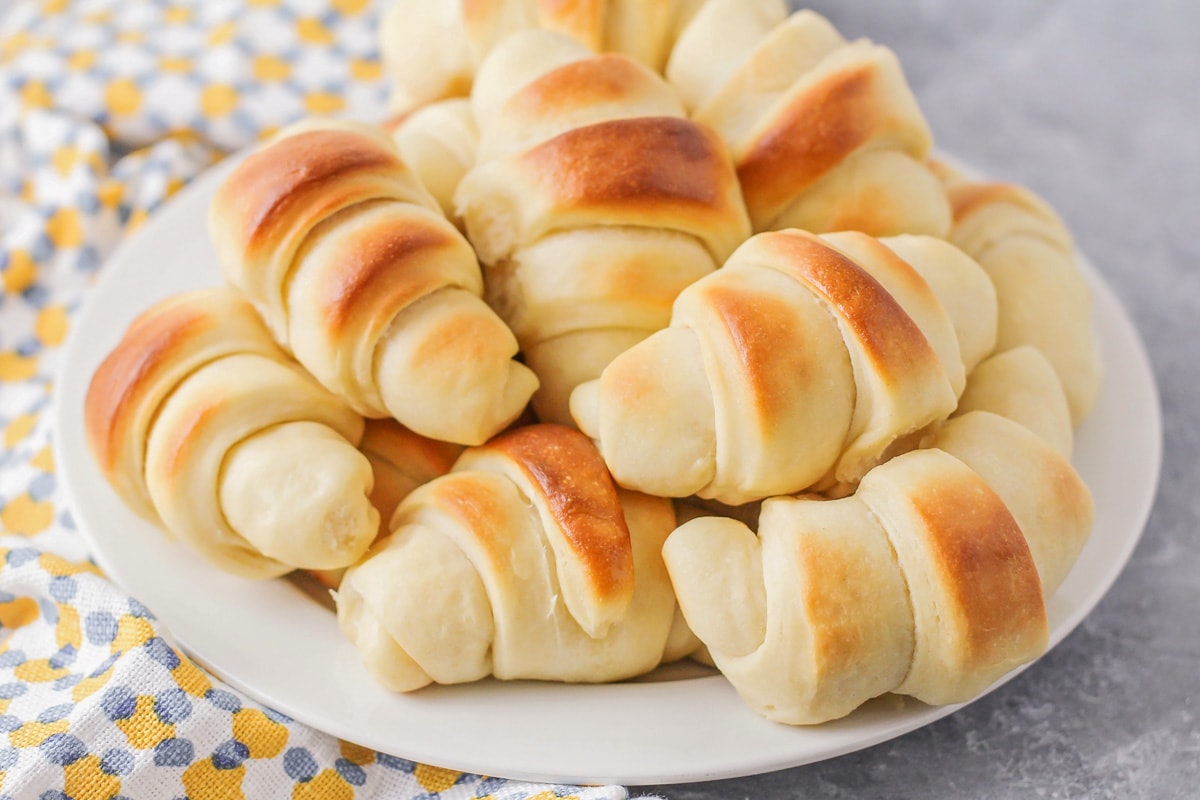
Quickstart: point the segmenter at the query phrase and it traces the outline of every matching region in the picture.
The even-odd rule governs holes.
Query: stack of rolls
[[[254,579],[308,570],[333,589],[339,626],[375,680],[394,692],[485,678],[601,682],[629,679],[687,655],[714,665],[758,714],[786,724],[816,724],[844,716],[884,692],[938,704],[964,702],[1047,648],[1047,601],[1069,573],[1092,529],[1092,496],[1071,463],[1075,427],[1095,402],[1101,375],[1089,294],[1066,227],[1047,204],[1022,187],[971,180],[930,159],[933,137],[893,52],[872,42],[848,40],[821,16],[771,0],[395,2],[380,35],[397,112],[385,125],[313,119],[284,130],[245,157],[215,193],[209,225],[225,287],[167,299],[138,319],[94,376],[86,407],[89,442],[103,473],[130,506],[220,568]]]

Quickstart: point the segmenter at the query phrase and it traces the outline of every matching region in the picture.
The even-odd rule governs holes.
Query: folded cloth
[[[465,774],[374,752],[323,734],[259,705],[206,673],[175,645],[166,626],[96,571],[56,484],[49,409],[55,371],[73,314],[88,298],[88,287],[112,248],[181,186],[227,153],[307,114],[339,113],[362,118],[379,117],[386,104],[374,31],[382,5],[364,0],[178,0],[18,0],[0,8],[0,767],[0,800],[11,798],[385,798],[626,798],[624,787],[549,786]]]

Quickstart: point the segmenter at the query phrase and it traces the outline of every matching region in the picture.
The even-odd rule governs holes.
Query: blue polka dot
[[[74,673],[62,677],[54,681],[52,688],[57,691],[63,691],[72,688],[83,680],[83,675]]]
[[[150,610],[134,598],[129,598],[127,604],[129,609],[129,613],[134,617],[152,620],[156,618]]]
[[[135,757],[127,751],[116,749],[109,749],[101,758],[100,769],[108,775],[125,775],[131,773],[135,764]]]
[[[146,642],[143,647],[147,655],[170,670],[177,668],[181,662],[177,653],[160,637],[153,637]]]
[[[277,723],[286,725],[293,722],[292,718],[272,709],[266,708],[262,710],[264,714],[269,719]]]
[[[59,516],[59,520],[62,526],[69,530],[76,530],[75,522],[69,510],[64,510]],[[94,561],[89,560],[89,562],[94,564]]]
[[[77,652],[74,646],[70,644],[66,644],[56,653],[48,659],[49,666],[54,669],[59,669],[71,665],[75,660],[77,656]]]
[[[224,770],[233,769],[241,765],[250,756],[249,747],[238,740],[231,739],[218,746],[212,754],[212,764],[218,769]]]
[[[112,654],[108,657],[89,674],[89,677],[96,678],[104,674],[119,658],[121,654],[119,652]]]
[[[241,709],[242,705],[240,700],[237,696],[230,692],[214,688],[210,688],[205,694],[205,698],[209,700],[213,705],[220,709],[231,713],[235,713]]]
[[[42,710],[37,716],[37,721],[43,723],[51,723],[68,717],[75,705],[68,703],[53,706]]]
[[[6,770],[17,764],[20,758],[20,751],[14,747],[8,747],[0,750],[0,770]]]
[[[51,624],[56,624],[59,620],[59,612],[56,604],[50,599],[43,597],[38,597],[38,604],[41,612],[46,621]]]
[[[189,765],[194,759],[194,747],[188,739],[172,738],[161,741],[154,749],[154,762],[156,766],[165,767],[181,767]]]
[[[10,732],[21,727],[23,723],[21,720],[13,715],[7,714],[3,715],[0,715],[0,732]]]
[[[23,651],[18,649],[13,649],[0,654],[0,668],[10,668],[25,663],[27,657]]]
[[[39,556],[39,551],[32,548],[18,548],[8,552],[6,558],[8,565],[18,567],[30,561],[36,560]]]
[[[79,192],[76,197],[75,206],[79,209],[81,213],[89,215],[95,214],[100,209],[100,203],[99,199],[94,193],[88,192]]]
[[[62,733],[55,733],[45,739],[39,747],[44,757],[52,763],[62,766],[67,766],[77,761],[87,755],[87,747],[80,739],[70,734]]]
[[[38,796],[38,800],[73,800],[63,792],[58,790],[47,790]]]
[[[27,691],[27,687],[24,683],[15,682],[1,685],[0,686],[0,699],[10,699],[24,695]]]
[[[101,699],[101,708],[111,721],[115,721],[129,718],[136,712],[136,696],[127,688],[123,686],[113,686],[106,691]]]
[[[74,598],[77,592],[78,586],[74,578],[70,576],[54,576],[49,583],[49,593],[56,600],[64,603],[68,602]]]
[[[155,697],[154,710],[157,717],[165,724],[175,724],[188,718],[192,711],[191,702],[184,691],[176,688],[163,691]]]
[[[391,769],[412,774],[415,770],[415,762],[401,758],[382,753],[377,753],[376,759],[379,764]]]
[[[93,245],[85,244],[78,250],[76,268],[83,271],[93,271],[100,265],[101,261],[98,250]]]
[[[8,592],[0,591],[0,604],[11,603],[16,599],[16,596]]]
[[[118,631],[118,622],[112,614],[106,611],[93,611],[86,616],[84,622],[84,633],[90,643],[98,645],[109,644],[115,639]]]
[[[347,783],[353,786],[362,786],[366,783],[367,775],[365,770],[360,766],[344,758],[339,758],[335,763],[335,769],[343,779]]]
[[[40,503],[52,494],[56,488],[57,483],[55,475],[50,473],[42,473],[35,478],[30,484],[28,489],[31,499]],[[70,578],[69,576],[55,576],[57,577]]]
[[[286,774],[295,781],[306,782],[312,779],[318,773],[318,764],[306,748],[295,747],[290,749],[284,754],[283,765]]]

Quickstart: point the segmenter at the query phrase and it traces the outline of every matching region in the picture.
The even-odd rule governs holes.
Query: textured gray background
[[[1028,184],[1055,206],[1129,311],[1149,349],[1163,402],[1166,452],[1159,493],[1145,533],[1128,567],[1096,610],[1063,643],[1016,679],[951,717],[883,745],[819,764],[737,780],[638,789],[676,800],[719,798],[1111,798],[1200,798],[1200,513],[1200,239],[1194,231],[1200,224],[1200,4],[1192,0],[1003,0],[910,0],[904,1],[828,0],[811,4],[849,36],[867,36],[896,50],[941,148],[996,177]]]

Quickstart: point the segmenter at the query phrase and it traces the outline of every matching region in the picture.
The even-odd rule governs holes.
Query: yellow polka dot
[[[48,501],[35,501],[26,493],[13,498],[0,512],[0,529],[20,535],[31,536],[45,531],[54,520],[54,506]]]
[[[376,60],[360,59],[353,59],[350,63],[350,72],[352,77],[357,80],[364,81],[370,81],[378,79],[382,73],[382,66],[380,62]]]
[[[29,45],[30,37],[26,31],[18,31],[0,43],[0,61],[7,61],[15,57]]]
[[[242,789],[246,768],[243,764],[231,769],[217,769],[211,758],[204,758],[190,765],[181,776],[188,797],[194,800],[244,800],[245,796]]]
[[[238,99],[237,91],[231,86],[223,84],[214,84],[204,88],[201,94],[201,109],[206,117],[221,117],[231,112],[236,106]]]
[[[144,32],[137,30],[123,30],[117,33],[116,41],[121,43],[136,44],[140,44],[144,42],[145,37]]]
[[[339,744],[341,756],[355,765],[364,765],[372,763],[375,759],[375,752],[369,748],[342,740],[340,740]]]
[[[208,44],[212,46],[218,46],[226,44],[232,40],[236,32],[236,22],[230,21],[221,24],[213,28],[210,32],[208,38]]]
[[[131,115],[137,112],[141,106],[142,99],[140,90],[134,81],[126,78],[110,81],[105,88],[105,106],[111,114],[119,116]]]
[[[54,305],[42,309],[35,324],[35,332],[40,341],[45,345],[51,347],[60,345],[65,337],[68,325],[68,318],[65,307]]]
[[[9,250],[9,262],[7,267],[3,272],[3,288],[6,293],[17,294],[23,291],[35,281],[37,276],[37,267],[27,251],[18,249]]]
[[[417,764],[414,775],[423,787],[431,793],[435,793],[444,791],[457,783],[461,777],[462,773],[453,770],[421,764]]]
[[[193,66],[192,61],[188,58],[176,56],[161,56],[159,62],[159,67],[163,72],[182,73],[187,73],[191,71]]]
[[[276,757],[282,751],[288,740],[288,731],[287,727],[273,721],[258,709],[244,708],[233,714],[232,727],[233,737],[247,746],[249,750],[249,757],[256,759]]]
[[[113,672],[113,666],[111,666],[98,676],[85,678],[78,683],[72,690],[72,696],[75,702],[80,702],[90,696],[103,687],[112,676]]]
[[[51,666],[48,659],[37,659],[24,662],[14,669],[14,676],[19,680],[37,683],[43,683],[57,680],[69,673],[69,668]]]
[[[46,446],[33,457],[30,461],[30,465],[45,472],[54,473],[56,469],[56,466],[53,454],[53,450],[51,446]]]
[[[310,781],[295,784],[292,793],[293,800],[353,800],[354,790],[335,770],[325,769]]]
[[[526,800],[560,800],[559,796],[548,790],[526,798]],[[567,798],[561,798],[561,800],[567,800]]]
[[[62,768],[65,782],[63,789],[67,797],[80,798],[108,798],[120,794],[121,784],[120,778],[101,769],[101,758],[93,754],[89,754]]]
[[[126,225],[127,232],[132,232],[142,225],[148,217],[148,212],[144,209],[136,209],[131,213]]]
[[[36,601],[29,597],[18,597],[14,600],[4,603],[0,603],[0,625],[8,629],[13,629],[21,627],[39,618],[40,614]]]
[[[179,665],[171,673],[177,685],[187,693],[197,697],[203,697],[212,686],[211,680],[195,663],[183,656]]]
[[[313,92],[305,96],[305,104],[309,113],[316,115],[332,114],[343,109],[344,105],[344,101],[342,97],[328,92]]]
[[[149,620],[141,617],[136,617],[130,614],[124,614],[118,621],[117,633],[110,645],[110,651],[114,653],[130,650],[143,644],[156,635],[153,625]]]
[[[9,740],[11,745],[18,748],[37,747],[50,736],[56,733],[65,733],[69,728],[69,722],[66,718],[48,723],[44,723],[33,721],[25,724],[9,733]]]
[[[138,749],[150,749],[167,739],[173,738],[176,734],[175,725],[161,722],[154,710],[155,697],[147,695],[139,695],[136,699],[135,712],[129,717],[115,721],[116,726],[124,733],[130,745]]]
[[[75,71],[86,71],[92,68],[96,61],[96,53],[91,50],[78,50],[70,54],[67,59],[67,67]]]
[[[278,6],[280,0],[249,0],[249,5],[255,7],[273,7]]]
[[[64,177],[68,176],[75,166],[80,160],[80,153],[76,148],[69,146],[64,146],[56,149],[51,158],[51,163],[59,174]]]
[[[186,185],[186,181],[179,177],[173,177],[168,180],[166,188],[166,193],[168,197],[173,195]]]
[[[28,436],[35,426],[39,416],[35,414],[22,414],[12,420],[4,431],[3,443],[6,448],[10,448]]]
[[[13,698],[0,698],[0,714],[6,714],[11,706]]]
[[[360,13],[368,6],[368,0],[333,0],[332,3],[334,10],[343,15],[351,15]]]
[[[31,179],[26,179],[22,185],[20,194],[22,201],[29,203],[33,203],[36,196],[37,188],[37,183]]]
[[[82,646],[82,639],[79,615],[74,607],[64,604],[58,604],[59,619],[55,627],[56,641],[59,648],[70,645],[77,650]]]
[[[269,55],[259,55],[254,59],[253,66],[254,75],[257,80],[265,82],[286,80],[291,72],[290,65],[285,61],[277,57]]]
[[[31,81],[22,86],[21,93],[22,100],[25,106],[31,108],[49,108],[53,103],[53,98],[42,82],[38,81]]]
[[[115,209],[120,203],[124,194],[124,187],[120,182],[114,179],[106,179],[99,186],[97,190],[97,196],[103,206],[110,209]]]
[[[180,25],[188,23],[192,19],[191,9],[180,6],[172,6],[164,10],[163,15],[163,21],[169,24],[175,24]]]
[[[257,135],[257,140],[264,141],[271,138],[280,130],[280,126],[274,125],[268,125],[261,129]]]
[[[80,21],[86,24],[95,25],[100,25],[107,24],[111,19],[111,12],[107,10],[100,10],[86,13],[80,17]]]
[[[67,8],[68,4],[68,0],[44,0],[42,7],[42,13],[47,14],[56,14],[61,12]]]
[[[84,237],[80,214],[77,209],[65,207],[57,210],[46,222],[46,232],[55,246],[61,249],[75,248],[82,244]]]
[[[102,574],[92,563],[80,561],[71,561],[57,555],[49,553],[42,553],[38,559],[38,564],[43,570],[54,576],[72,576],[84,573],[98,575]]]
[[[330,44],[333,40],[333,36],[325,27],[319,19],[308,17],[297,20],[297,33],[301,40],[310,44]]]

